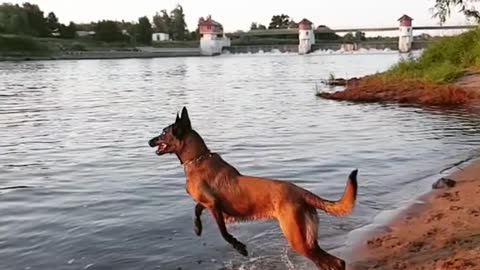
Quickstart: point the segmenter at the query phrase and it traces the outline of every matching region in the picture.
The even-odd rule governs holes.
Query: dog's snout
[[[155,147],[157,144],[159,137],[155,137],[151,139],[148,143],[150,147]]]

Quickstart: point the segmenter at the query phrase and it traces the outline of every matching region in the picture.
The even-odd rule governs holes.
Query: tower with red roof
[[[200,18],[198,26],[200,35],[200,48],[202,55],[211,56],[221,54],[224,47],[230,47],[230,39],[224,35],[223,26],[219,23],[212,19],[210,15],[205,18]]]
[[[307,19],[303,18],[305,19],[301,20],[298,24],[299,38],[299,45],[298,50],[299,54],[307,54],[312,51],[311,50],[313,44],[315,44],[315,35],[313,25],[313,23]]]
[[[412,48],[413,38],[413,30],[412,23],[413,19],[407,15],[404,15],[398,19],[399,23],[400,23],[399,30],[399,50],[402,54],[403,53],[409,52]]]

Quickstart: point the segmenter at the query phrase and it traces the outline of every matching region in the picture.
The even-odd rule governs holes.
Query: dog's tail
[[[338,201],[333,201],[325,200],[312,193],[308,191],[305,191],[304,196],[305,201],[310,205],[316,208],[324,211],[329,214],[336,216],[343,216],[349,214],[353,209],[355,204],[357,192],[357,177],[358,169],[351,172],[348,180],[343,197]]]

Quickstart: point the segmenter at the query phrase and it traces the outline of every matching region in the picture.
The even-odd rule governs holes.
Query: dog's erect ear
[[[173,133],[177,138],[182,139],[183,139],[186,134],[192,129],[190,121],[187,110],[185,107],[182,110],[181,115],[180,117],[178,113],[174,124],[173,125]]]
[[[181,114],[181,119],[182,127],[186,130],[190,130],[191,128],[191,124],[186,107],[183,107]]]
[[[177,126],[179,126],[181,121],[179,114],[177,113],[176,119],[174,124]]]

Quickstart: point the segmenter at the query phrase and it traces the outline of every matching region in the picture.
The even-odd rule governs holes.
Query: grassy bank
[[[427,48],[419,58],[411,58],[402,61],[383,73],[364,77],[365,78],[347,80],[345,90],[333,93],[329,92],[318,93],[318,96],[329,99],[365,102],[391,102],[428,105],[451,106],[465,105],[477,102],[479,95],[475,89],[480,89],[480,85],[466,89],[454,83],[468,71],[480,69],[480,29],[475,29],[457,36],[443,38],[437,41]]]
[[[20,56],[31,55],[35,56],[42,55],[47,55],[51,53],[51,51],[48,47],[31,37],[25,36],[0,36],[0,55],[5,56]]]
[[[110,43],[98,41],[91,38],[62,39],[54,38],[40,38],[28,36],[8,35],[0,35],[0,56],[14,56],[12,57],[20,56],[40,56],[61,54],[66,52],[91,51],[109,51],[113,50],[118,51],[129,51],[134,49],[128,42],[116,42]]]
[[[472,98],[471,94],[460,87],[453,85],[436,83],[421,79],[409,78],[394,78],[383,75],[375,75],[348,82],[345,90],[333,93],[327,92],[323,92],[317,93],[317,96],[328,99],[337,100],[345,100],[359,102],[391,102],[413,104],[417,104],[441,106],[454,106],[463,105],[469,103]]]
[[[466,70],[473,69],[478,69],[480,66],[480,29],[476,29],[453,37],[445,37],[431,45],[418,59],[411,59],[400,62],[385,73],[384,75],[389,78],[410,79],[418,79],[439,84],[452,82],[462,76]]]

